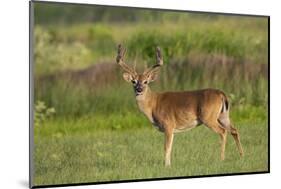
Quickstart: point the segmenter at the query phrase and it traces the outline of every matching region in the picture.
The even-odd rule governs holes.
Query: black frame
[[[211,12],[184,10],[165,9],[142,7],[134,7],[115,5],[106,5],[96,4],[80,3],[58,2],[43,1],[39,0],[38,1],[31,0],[29,3],[29,188],[38,188],[61,187],[72,186],[93,185],[102,184],[123,183],[132,182],[155,181],[178,179],[200,178],[211,177],[234,176],[242,175],[263,174],[270,173],[270,16],[268,15],[239,14],[233,13]],[[259,17],[264,17],[268,19],[268,113],[268,166],[268,170],[266,171],[247,172],[219,174],[207,175],[189,176],[173,177],[155,178],[143,179],[121,180],[112,181],[96,182],[77,183],[61,184],[42,185],[38,185],[34,186],[33,183],[33,146],[34,142],[33,135],[34,137],[33,128],[33,108],[34,103],[33,88],[33,39],[34,17],[34,10],[33,3],[36,2],[50,4],[59,4],[78,5],[97,6],[116,7],[125,8],[157,10],[164,11],[185,12],[209,14],[228,15],[240,16]]]

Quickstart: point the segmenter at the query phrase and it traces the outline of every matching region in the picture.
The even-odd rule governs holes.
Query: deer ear
[[[157,80],[158,76],[159,75],[155,72],[153,72],[148,75],[148,80],[149,82],[153,82],[153,81]]]
[[[130,82],[131,82],[132,78],[132,75],[128,73],[124,72],[126,73],[123,73],[123,77],[125,81]]]

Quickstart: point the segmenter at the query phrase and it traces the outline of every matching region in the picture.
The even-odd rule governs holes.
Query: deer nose
[[[138,92],[142,92],[142,88],[141,87],[137,87],[136,90]]]

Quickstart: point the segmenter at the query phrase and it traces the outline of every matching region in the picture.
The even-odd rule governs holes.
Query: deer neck
[[[152,113],[153,107],[155,106],[157,95],[156,93],[150,90],[150,88],[147,88],[147,91],[142,95],[137,96],[136,98],[137,104],[140,110],[141,111],[147,116],[149,120],[153,122]]]

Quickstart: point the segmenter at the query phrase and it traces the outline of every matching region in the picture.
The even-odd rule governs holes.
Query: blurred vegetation
[[[57,81],[45,79],[37,80],[35,96],[37,100],[42,100],[55,107],[59,115],[71,116],[94,112],[103,112],[103,110],[113,112],[126,111],[135,111],[136,107],[132,106],[133,96],[127,83],[123,81],[120,73],[113,73],[111,69],[103,69],[101,74],[108,75],[109,89],[97,87],[98,83],[103,81],[97,78],[97,82],[89,86],[86,77],[83,81],[82,73],[90,66],[97,64],[108,63],[115,64],[116,47],[120,42],[128,48],[126,59],[127,63],[133,65],[134,61],[141,69],[154,63],[155,59],[155,48],[158,44],[162,49],[165,63],[162,69],[160,78],[154,88],[161,91],[170,90],[189,90],[212,87],[221,89],[231,96],[234,105],[238,103],[267,106],[267,60],[268,56],[267,45],[267,32],[266,21],[263,17],[254,22],[248,22],[247,29],[238,27],[240,22],[234,18],[237,24],[232,20],[229,24],[228,18],[223,22],[224,17],[220,16],[216,20],[205,22],[204,27],[198,19],[196,28],[196,21],[192,20],[192,26],[187,29],[188,25],[180,25],[170,22],[150,24],[141,23],[111,24],[104,23],[80,24],[67,26],[41,25],[36,23],[35,32],[35,78],[43,78],[52,75],[56,75]],[[78,74],[71,80],[63,74],[75,70]],[[249,18],[241,17],[243,27]],[[75,81],[82,79],[77,87]],[[119,97],[127,95],[126,99]],[[116,92],[116,88],[123,89]],[[93,72],[93,77],[98,74]],[[118,75],[117,78],[111,75]],[[227,29],[223,25],[228,25]]]
[[[37,22],[43,25],[71,25],[79,23],[100,22],[120,23],[148,22],[152,22],[150,23],[161,22],[166,22],[167,20],[172,22],[177,21],[185,21],[187,17],[185,12],[180,12],[170,11],[163,14],[163,11],[159,10],[154,10],[139,8],[129,9],[125,7],[114,7],[98,5],[92,6],[80,4],[68,4],[66,7],[65,4],[51,3],[47,3],[41,2],[39,3],[35,3],[35,7],[36,21]],[[202,20],[211,20],[216,19],[221,16],[214,14],[208,14],[195,13],[187,15],[189,17]]]
[[[75,181],[80,182],[89,175],[76,175],[81,168],[87,164],[80,165],[84,158],[74,160],[81,163],[68,165],[69,156],[82,144],[86,143],[87,148],[97,149],[96,143],[91,143],[92,139],[104,141],[104,136],[108,140],[119,138],[120,145],[128,146],[127,142],[148,134],[149,121],[139,112],[135,102],[132,86],[122,80],[122,72],[115,62],[117,44],[122,43],[127,49],[126,62],[141,71],[146,67],[155,63],[155,47],[160,46],[163,52],[164,62],[159,79],[151,85],[153,91],[168,91],[193,90],[205,88],[217,88],[225,91],[231,101],[231,117],[235,125],[242,126],[242,144],[257,157],[263,157],[255,160],[256,164],[252,167],[253,157],[243,160],[242,165],[235,159],[226,167],[233,172],[262,170],[266,169],[268,102],[268,21],[266,17],[255,17],[179,12],[166,12],[144,9],[130,9],[119,7],[112,7],[56,4],[35,2],[34,53],[35,113],[35,142],[37,146],[35,150],[36,184],[49,184]],[[91,179],[105,180],[173,176],[180,174],[187,175],[220,173],[227,170],[218,163],[212,164],[216,157],[203,160],[211,168],[198,171],[195,167],[187,171],[183,168],[178,174],[158,174],[157,170],[163,170],[158,166],[154,171],[150,169],[142,169],[136,177],[130,175],[131,168],[127,167],[126,172],[116,178],[114,173],[92,175]],[[102,171],[108,168],[106,161],[115,165],[113,157],[94,150],[98,159],[93,162],[88,159],[87,163],[99,166],[103,161]],[[206,137],[202,129],[194,135],[195,138]],[[132,134],[131,138],[121,140],[126,134],[138,130]],[[149,156],[142,161],[147,163],[146,167],[151,167]],[[92,157],[87,150],[79,157]],[[192,149],[203,149],[197,142]],[[55,175],[59,172],[65,172],[58,180]],[[55,140],[59,143],[61,149],[58,153]],[[126,148],[122,152],[132,154],[131,150]],[[148,147],[153,139],[145,139]],[[256,147],[253,151],[251,141],[255,141]],[[185,139],[178,142],[183,144],[177,146],[184,146]],[[195,166],[201,161],[193,160]],[[213,153],[210,146],[208,153]],[[260,138],[253,137],[252,132]],[[133,160],[127,161],[123,162],[133,162],[139,165]],[[41,148],[49,150],[43,152]],[[232,170],[232,163],[236,165]],[[67,175],[66,170],[72,175]],[[212,137],[214,134],[208,131]],[[74,143],[72,139],[79,142]]]
[[[55,109],[51,107],[46,107],[45,103],[41,101],[37,101],[35,105],[34,114],[34,122],[35,126],[39,126],[42,125],[45,120],[49,118],[55,114]]]
[[[255,17],[178,12],[164,12],[145,9],[130,9],[119,7],[115,8],[99,6],[69,5],[65,6],[60,4],[44,3],[35,3],[35,45],[35,100],[44,102],[47,106],[54,107],[56,111],[55,118],[64,117],[79,118],[86,115],[99,117],[101,115],[110,113],[112,117],[116,114],[133,118],[130,123],[134,124],[138,127],[142,122],[134,102],[134,95],[128,84],[122,80],[121,71],[115,64],[116,47],[120,42],[128,48],[126,62],[131,65],[136,64],[139,71],[155,62],[155,47],[160,46],[163,52],[164,64],[158,81],[152,85],[153,90],[161,91],[174,90],[194,90],[202,88],[217,88],[225,91],[231,100],[234,111],[239,111],[250,107],[263,108],[266,116],[268,97],[267,89],[268,85],[268,42],[267,17]]]
[[[36,73],[40,74],[50,71],[67,69],[66,67],[73,69],[80,68],[99,62],[105,59],[114,61],[116,45],[120,43],[124,44],[128,49],[128,58],[134,59],[139,58],[140,60],[149,62],[154,61],[154,51],[156,45],[161,46],[164,51],[165,59],[165,63],[169,63],[171,59],[187,57],[191,51],[196,51],[207,54],[220,54],[232,58],[239,63],[243,61],[250,63],[267,64],[268,54],[267,46],[268,42],[267,23],[267,18],[260,17],[260,18],[230,15],[226,16],[213,14],[189,13],[183,12],[165,12],[143,9],[130,9],[119,7],[115,8],[99,6],[71,5],[65,6],[61,4],[42,3],[35,3],[35,47]]]

